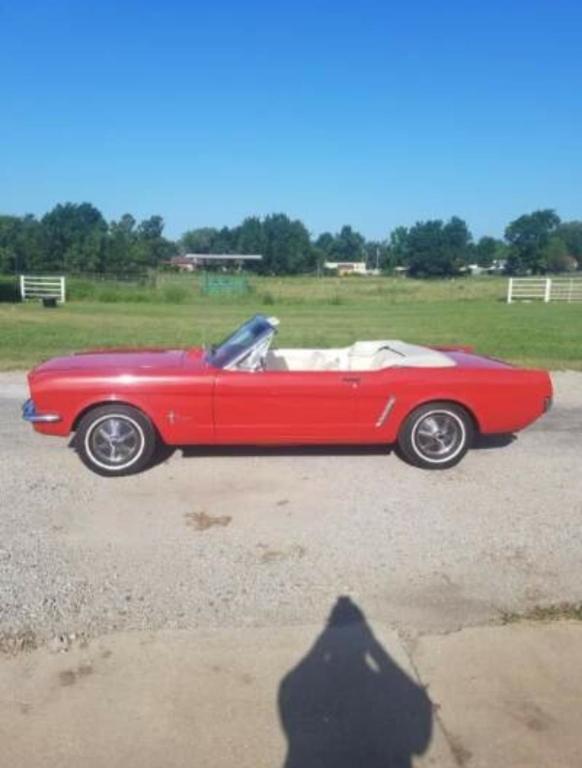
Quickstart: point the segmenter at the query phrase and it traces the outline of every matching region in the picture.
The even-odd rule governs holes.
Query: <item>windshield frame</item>
[[[242,324],[218,344],[212,346],[206,350],[205,359],[208,364],[219,369],[229,369],[246,358],[257,346],[276,333],[277,327],[273,319],[261,314],[256,314]]]

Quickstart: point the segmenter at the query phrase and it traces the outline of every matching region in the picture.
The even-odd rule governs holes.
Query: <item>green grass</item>
[[[427,344],[465,343],[474,345],[478,351],[525,365],[582,370],[582,304],[504,303],[506,280],[492,278],[431,281],[385,278],[253,278],[251,293],[244,297],[202,297],[196,276],[160,276],[156,286],[101,284],[82,288],[86,298],[75,300],[75,281],[70,284],[71,301],[55,310],[43,309],[38,303],[0,304],[0,370],[26,368],[49,356],[92,347],[162,345],[186,346],[216,341],[242,320],[257,311],[278,315],[282,321],[278,346],[329,346],[350,344],[357,339],[396,338]]]

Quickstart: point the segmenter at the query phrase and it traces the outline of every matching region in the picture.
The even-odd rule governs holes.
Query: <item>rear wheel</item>
[[[410,463],[416,466],[429,469],[446,469],[459,463],[472,444],[474,431],[472,419],[465,409],[455,404],[444,402],[436,402],[421,406],[409,414],[401,428],[398,439],[398,446],[404,458]]]
[[[112,404],[96,407],[83,416],[78,427],[75,440],[77,452],[85,465],[98,474],[105,476],[121,476],[137,473],[144,469],[152,459],[157,443],[157,437],[155,429],[148,417],[139,410],[129,406]]]

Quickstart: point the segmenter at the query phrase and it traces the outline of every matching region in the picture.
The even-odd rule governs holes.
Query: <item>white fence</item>
[[[582,301],[582,278],[557,278],[534,277],[530,278],[510,278],[508,286],[507,303],[520,300],[540,300],[547,303],[551,301]]]
[[[60,303],[65,303],[65,276],[60,276],[56,277],[20,275],[20,292],[22,300],[31,299],[55,299]]]

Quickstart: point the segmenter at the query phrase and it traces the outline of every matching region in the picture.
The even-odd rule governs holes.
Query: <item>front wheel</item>
[[[133,474],[142,471],[151,461],[157,445],[157,437],[155,429],[148,417],[140,411],[130,406],[112,404],[94,408],[83,416],[78,427],[75,440],[76,449],[81,459],[86,466],[98,474],[111,477]]]
[[[454,404],[443,402],[435,402],[418,407],[405,420],[400,430],[398,438],[398,446],[404,458],[413,465],[428,469],[446,469],[459,463],[472,444],[474,432],[472,419],[465,409]]]

